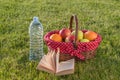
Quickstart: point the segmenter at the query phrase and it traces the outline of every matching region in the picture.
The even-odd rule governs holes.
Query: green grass
[[[0,0],[0,80],[120,80],[120,35],[119,37],[120,31],[120,0]],[[78,17],[80,29],[87,29],[95,31],[101,34],[103,40],[98,49],[97,54],[94,59],[88,60],[84,62],[79,61],[81,62],[75,64],[75,73],[71,75],[61,76],[56,76],[45,72],[37,71],[36,68],[38,62],[31,62],[28,60],[29,52],[29,41],[28,28],[31,21],[34,16],[38,16],[40,20],[44,27],[44,34],[52,30],[60,29],[66,26],[69,26],[69,22],[70,16],[75,13]],[[47,52],[47,47],[48,46],[44,45],[44,51]]]

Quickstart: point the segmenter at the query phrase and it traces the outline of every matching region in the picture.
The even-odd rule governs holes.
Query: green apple
[[[83,39],[83,32],[79,30],[78,33],[78,41],[82,39]],[[71,31],[73,32],[70,34],[75,35],[75,31]]]
[[[80,42],[91,42],[87,39],[81,39]]]

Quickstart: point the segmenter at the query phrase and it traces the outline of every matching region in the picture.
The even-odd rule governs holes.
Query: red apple
[[[59,33],[62,37],[64,39],[68,36],[72,35],[71,34],[71,30],[67,28],[64,28],[60,30]]]
[[[71,36],[67,36],[65,39],[65,42],[73,42],[75,40],[75,36],[73,35],[69,35]]]

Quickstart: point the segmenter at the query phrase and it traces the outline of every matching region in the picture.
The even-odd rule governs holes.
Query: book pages
[[[55,70],[52,65],[49,64],[49,62],[47,62],[45,58],[46,56],[45,54],[39,63],[37,67],[38,70],[39,68],[40,70],[41,66],[46,68],[47,69],[51,70],[51,71],[55,72]]]
[[[43,56],[39,63],[37,67],[38,70],[40,70],[50,73],[54,73],[56,75],[63,75],[70,74],[74,73],[74,64],[75,60],[73,59],[72,59],[65,61],[59,62],[60,50],[61,49],[58,49],[56,54],[55,50],[49,50],[49,52],[45,55]]]
[[[57,73],[65,70],[69,70],[74,69],[74,61],[75,63],[74,59],[71,59],[66,61],[60,62],[57,66],[56,74]]]

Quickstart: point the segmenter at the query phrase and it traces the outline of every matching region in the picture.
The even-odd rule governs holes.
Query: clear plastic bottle
[[[32,61],[40,60],[44,54],[43,51],[43,27],[41,23],[39,21],[38,17],[34,17],[33,20],[30,25],[29,28],[30,42],[30,47],[29,60],[34,60]]]

